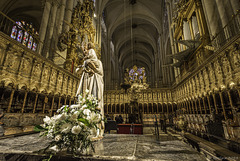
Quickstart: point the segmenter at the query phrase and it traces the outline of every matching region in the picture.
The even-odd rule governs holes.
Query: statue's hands
[[[76,74],[80,69],[81,68],[76,68]]]
[[[82,71],[84,66],[83,65],[79,65],[76,69],[75,72],[77,73]]]

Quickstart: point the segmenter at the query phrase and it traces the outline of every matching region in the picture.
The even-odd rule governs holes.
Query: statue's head
[[[89,42],[88,45],[88,49],[93,49],[94,48],[94,44],[91,42]]]

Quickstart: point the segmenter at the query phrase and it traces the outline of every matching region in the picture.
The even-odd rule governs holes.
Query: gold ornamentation
[[[66,33],[62,33],[59,38],[58,47],[60,51],[64,51],[67,46],[67,58],[65,62],[65,68],[72,71],[78,66],[83,63],[82,59],[83,55],[82,51],[80,51],[79,46],[81,46],[85,41],[85,43],[90,42],[94,43],[94,39],[96,31],[93,25],[93,19],[92,19],[94,12],[94,8],[93,1],[91,0],[85,0],[82,4],[79,0],[75,8],[73,9],[72,20],[71,24],[67,24],[70,26],[70,30]],[[98,48],[97,48],[96,52],[99,57],[101,52],[97,51],[102,49]]]
[[[29,67],[31,66],[31,60],[28,58],[23,58],[22,61],[22,63],[20,71],[26,73],[26,74],[30,73]]]
[[[34,78],[39,78],[40,72],[41,72],[40,63],[36,62],[34,64],[33,70],[33,74],[32,75],[36,77]]]
[[[221,67],[218,61],[216,60],[214,63],[215,73],[219,86],[223,84],[223,75]]]
[[[49,75],[49,68],[48,67],[44,67],[44,69],[42,77],[42,81],[48,81]]]

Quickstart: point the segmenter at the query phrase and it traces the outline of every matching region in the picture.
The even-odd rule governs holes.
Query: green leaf
[[[44,159],[41,161],[50,161],[53,155],[51,154],[48,159]]]
[[[47,130],[46,129],[39,125],[37,125],[34,127],[34,131],[39,132]]]
[[[90,127],[90,124],[88,120],[83,118],[80,118],[77,120],[83,123],[87,126]]]
[[[67,113],[69,110],[68,106],[65,106],[64,109]]]

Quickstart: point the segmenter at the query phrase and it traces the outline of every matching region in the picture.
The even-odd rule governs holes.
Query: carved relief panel
[[[201,94],[205,92],[205,80],[203,78],[201,71],[200,71],[198,75],[199,77],[199,82],[201,91],[199,91],[200,93],[198,94]]]
[[[51,84],[54,88],[56,85],[56,81],[57,71],[54,69],[52,69],[50,81]]]
[[[235,44],[233,48],[230,53],[231,63],[234,71],[239,71],[240,69],[240,55],[239,44]]]
[[[111,102],[114,103],[115,101],[115,94],[113,93],[111,93]]]
[[[12,70],[17,71],[19,66],[20,60],[19,54],[15,52],[8,52],[6,58],[4,65],[6,67]]]
[[[20,72],[25,74],[30,75],[32,64],[32,60],[29,58],[23,58],[21,63]]]
[[[63,77],[62,73],[59,72],[57,80],[57,90],[60,91],[61,91],[62,87],[62,81]]]
[[[158,96],[158,100],[162,102],[162,95],[159,91]]]
[[[154,101],[157,101],[157,92],[155,92],[154,91],[153,96]]]
[[[68,78],[70,78],[66,75],[64,76],[63,87],[64,93],[67,94],[68,84]]]
[[[221,67],[218,61],[217,59],[214,63],[214,67],[215,71],[214,69],[216,77],[218,83],[218,87],[219,86],[223,84],[223,75]]]
[[[72,91],[73,87],[72,89],[73,84],[72,83],[73,81],[74,80],[69,77],[69,82],[67,88],[68,91],[68,95],[71,95]]]
[[[208,91],[210,90],[209,85],[210,85],[209,81],[208,72],[207,74],[207,70],[205,67],[203,70],[203,76],[205,84],[205,90]]]
[[[79,83],[77,80],[73,80],[73,86],[72,95],[75,96],[77,91],[77,87]]]
[[[151,101],[152,101],[152,92],[149,92],[148,95],[148,100]]]
[[[44,66],[44,69],[42,73],[42,82],[44,82],[45,86],[47,82],[48,83],[50,71],[50,68],[48,66]]]
[[[211,62],[208,67],[209,71],[209,78],[211,86],[210,88],[213,90],[215,88],[216,80],[214,71]]]
[[[123,101],[123,94],[120,94],[120,100]]]
[[[36,61],[33,66],[32,74],[32,78],[38,80],[40,79],[41,69],[41,64],[40,63]]]
[[[198,75],[196,75],[195,78],[196,92],[195,93],[196,97],[199,93],[200,90],[201,92],[201,90],[200,86],[201,88]]]
[[[226,81],[231,81],[232,79],[232,72],[231,68],[230,63],[227,58],[226,55],[224,55],[221,60],[222,62],[222,68],[224,76]]]
[[[193,77],[191,81],[192,83],[192,87],[193,91],[192,96],[195,96],[196,95],[196,91],[195,80]]]

